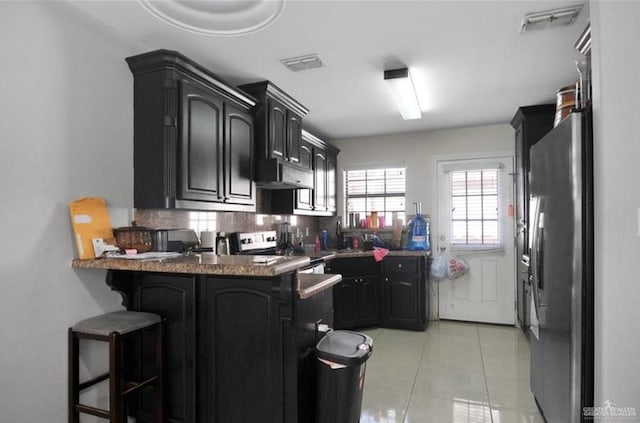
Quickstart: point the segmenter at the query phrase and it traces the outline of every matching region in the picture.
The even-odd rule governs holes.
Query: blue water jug
[[[414,251],[426,251],[430,250],[429,229],[429,221],[422,214],[422,208],[421,203],[415,201],[415,211],[416,209],[415,217],[408,223],[407,230],[408,239],[407,248]]]

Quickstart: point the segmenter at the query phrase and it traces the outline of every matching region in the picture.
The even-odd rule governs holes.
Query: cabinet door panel
[[[357,295],[357,290],[355,278],[343,278],[343,280],[338,284],[334,286],[333,291],[334,296],[333,300],[334,304],[334,325],[336,329],[352,328],[356,326],[358,321],[357,308],[358,308]]]
[[[300,150],[302,134],[302,118],[295,113],[289,110],[287,113],[287,159],[294,163],[298,163],[300,160]]]
[[[201,346],[204,351],[204,374],[210,375],[207,382],[207,422],[216,423],[253,423],[257,422],[274,423],[283,421],[283,353],[282,346],[283,340],[278,301],[272,296],[270,290],[251,289],[246,287],[234,287],[238,282],[234,280],[207,279],[206,284],[206,299],[208,311],[201,329],[201,336],[205,344]],[[251,407],[246,407],[248,398],[251,402]]]
[[[181,81],[181,144],[180,177],[180,198],[185,200],[222,201],[222,189],[220,168],[222,161],[222,101],[205,88],[186,81]]]
[[[320,210],[318,211],[326,210],[327,206],[326,201],[326,184],[327,180],[326,173],[326,155],[322,152],[314,151],[314,189],[313,193],[314,201],[314,210]]]
[[[394,325],[398,325],[407,324],[411,325],[418,323],[418,310],[417,306],[418,288],[417,290],[418,281],[415,276],[406,275],[398,276],[387,276],[384,280],[384,310],[386,323]]]
[[[143,311],[157,313],[166,318],[165,351],[166,374],[165,385],[165,413],[169,423],[183,423],[194,422],[196,417],[196,370],[195,366],[196,342],[195,277],[170,276],[159,274],[144,274],[139,276],[135,298],[135,309]],[[143,415],[152,415],[154,394],[145,394],[142,398],[141,411]]]
[[[299,189],[295,190],[296,200],[296,209],[311,210],[313,205],[312,201],[313,189]],[[299,148],[300,154],[300,165],[306,169],[313,170],[313,150],[311,146],[303,141]]]
[[[287,141],[286,137],[287,127],[287,111],[284,105],[273,99],[268,99],[268,122],[269,134],[268,141],[270,157],[275,158],[279,157],[284,158],[286,157],[286,147]]]
[[[379,323],[380,319],[380,293],[379,295],[380,287],[379,276],[365,276],[358,279],[358,325],[373,325]]]
[[[327,201],[326,199],[327,210],[332,212],[336,212],[337,208],[337,181],[336,177],[337,167],[337,157],[333,154],[327,154],[327,163],[326,167],[327,171],[327,177],[326,175],[327,184],[326,195]]]
[[[255,204],[254,194],[255,186],[253,180],[253,122],[250,115],[230,105],[226,105],[225,116],[225,145],[226,149],[225,172],[225,201],[240,204]]]

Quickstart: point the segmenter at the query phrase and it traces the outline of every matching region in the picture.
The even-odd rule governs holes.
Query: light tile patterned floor
[[[374,353],[367,363],[363,401],[360,423],[543,423],[529,388],[529,344],[519,329],[508,327],[447,321],[430,322],[427,332],[418,332],[384,329],[362,330],[374,339]]]

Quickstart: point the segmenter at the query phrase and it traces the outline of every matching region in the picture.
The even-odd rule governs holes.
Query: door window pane
[[[481,169],[483,170],[455,171],[450,172],[451,242],[454,247],[462,247],[466,246],[494,248],[501,243],[499,219],[499,179],[500,173],[499,169]]]

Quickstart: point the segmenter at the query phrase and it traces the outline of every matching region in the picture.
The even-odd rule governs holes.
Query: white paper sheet
[[[107,258],[112,258],[132,260],[153,260],[162,259],[181,256],[182,254],[178,252],[146,252],[144,253],[140,253],[133,255],[127,255],[123,254],[115,255],[108,255]]]

